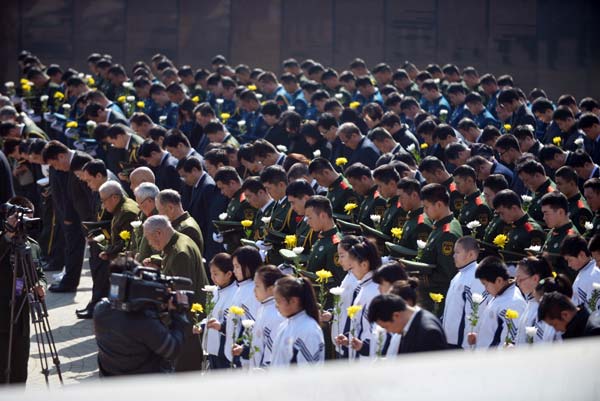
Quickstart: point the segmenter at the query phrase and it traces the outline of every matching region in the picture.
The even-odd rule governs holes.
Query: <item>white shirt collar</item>
[[[132,135],[130,134],[126,134],[128,138],[126,143],[125,146],[126,149],[129,148],[129,145],[131,141]]]
[[[205,172],[203,172],[194,186],[194,188],[197,188],[199,184],[207,173]]]
[[[270,199],[261,209],[260,208],[261,212],[263,212],[273,203],[273,199],[271,197]]]
[[[471,270],[471,269],[476,267],[477,265],[477,261],[474,261],[470,263],[459,269],[460,272]]]
[[[408,332],[415,317],[420,310],[420,307],[416,306],[414,308],[414,312],[405,326],[403,331],[401,335],[405,336],[407,332]]]

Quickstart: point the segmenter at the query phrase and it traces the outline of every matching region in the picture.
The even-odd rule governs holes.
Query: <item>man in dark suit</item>
[[[203,238],[208,239],[205,243],[205,249],[200,251],[208,262],[216,254],[223,251],[222,244],[210,240],[217,231],[212,221],[219,219],[218,215],[226,211],[227,203],[227,199],[223,196],[212,178],[203,170],[201,161],[198,158],[190,157],[181,162],[180,174],[183,179],[190,194],[187,210],[192,217],[196,220],[201,229]]]
[[[68,148],[63,144],[57,141],[50,141],[45,147],[42,154],[45,162],[50,165],[50,184],[53,195],[53,202],[57,218],[61,226],[65,239],[65,274],[59,283],[50,286],[49,290],[53,292],[75,292],[79,283],[85,248],[85,237],[81,222],[93,218],[93,198],[90,190],[84,182],[80,180],[71,169],[71,165],[82,167],[81,162],[85,156]]]
[[[368,318],[371,323],[376,323],[390,333],[402,334],[401,342],[398,353],[408,353],[443,350],[447,348],[447,340],[441,322],[431,313],[425,310],[414,307],[408,306],[402,297],[392,294],[383,294],[378,296],[373,299],[369,307]]]
[[[377,160],[381,154],[378,148],[374,145],[372,141],[363,135],[357,126],[353,123],[344,123],[338,130],[337,135],[343,143],[344,147],[342,152],[342,156],[346,157],[348,161],[344,168],[346,168],[356,163],[360,162],[371,169],[375,169]]]
[[[552,292],[544,295],[540,301],[538,312],[538,320],[543,321],[554,328],[557,332],[561,332],[564,340],[582,337],[596,336],[600,335],[600,314],[597,310],[590,314],[588,308],[584,306],[577,307],[570,298],[557,292]]]
[[[178,160],[169,153],[161,148],[158,143],[148,139],[140,146],[138,155],[152,170],[155,176],[155,183],[160,190],[167,189],[172,189],[178,191],[181,189],[181,180],[177,170]]]

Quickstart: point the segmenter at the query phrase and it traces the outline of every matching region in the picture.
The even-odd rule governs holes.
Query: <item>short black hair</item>
[[[50,160],[56,160],[60,154],[63,154],[69,152],[69,148],[62,143],[56,140],[52,140],[46,144],[43,150],[42,155],[44,162],[46,163]]]
[[[477,175],[475,171],[472,166],[466,165],[461,165],[456,168],[452,174],[456,177],[466,178],[470,178],[475,182],[477,179]]]
[[[590,155],[586,153],[583,149],[579,149],[574,152],[572,152],[568,165],[574,167],[583,167],[587,164],[593,164],[594,162]]]
[[[410,178],[401,178],[397,185],[397,188],[410,195],[414,193],[416,193],[420,196],[421,187],[420,183],[416,179]]]
[[[400,181],[400,176],[396,170],[393,166],[388,164],[389,165],[383,165],[376,168],[373,172],[373,178],[386,184],[387,184],[391,181],[398,182]]]
[[[487,177],[483,183],[483,187],[487,187],[491,189],[495,194],[501,191],[509,188],[508,183],[506,179],[503,175],[499,174],[493,174]]]
[[[138,156],[143,157],[149,157],[155,152],[159,153],[163,152],[159,144],[155,142],[151,139],[146,139],[140,146],[138,152]]]
[[[591,257],[591,253],[589,249],[586,240],[582,236],[573,234],[565,237],[562,242],[560,248],[560,252],[561,256],[568,256],[577,257],[582,251],[587,257]]]
[[[297,180],[290,183],[289,184],[286,189],[286,196],[292,196],[296,198],[302,198],[306,196],[312,197],[311,196],[315,195],[314,189],[312,187],[307,181],[300,179],[302,180]]]
[[[388,322],[393,320],[393,314],[396,312],[401,312],[407,310],[407,305],[403,298],[397,295],[391,294],[379,294],[371,302],[368,309],[368,318],[369,322],[374,323],[377,321],[381,321]]]
[[[264,168],[260,175],[260,179],[263,184],[266,183],[275,184],[282,183],[288,184],[287,174],[283,167],[278,165],[272,165]]]
[[[571,298],[558,292],[551,292],[543,295],[538,306],[538,320],[543,321],[546,319],[562,319],[561,313],[564,311],[577,311],[577,306],[572,302]]]
[[[242,185],[242,190],[246,192],[246,190],[255,194],[259,194],[257,193],[262,190],[262,191],[267,192],[265,187],[263,183],[261,181],[259,177],[250,177],[246,178]]]
[[[227,184],[232,181],[241,183],[241,178],[235,168],[230,166],[224,166],[219,168],[215,174],[214,179],[215,182],[221,182]]]
[[[568,200],[565,195],[557,191],[553,191],[542,196],[540,203],[541,206],[549,206],[555,210],[559,209],[563,209],[567,215],[569,211],[569,205]]]
[[[82,170],[88,173],[89,175],[94,176],[100,174],[104,177],[108,177],[108,171],[105,164],[103,160],[99,159],[94,159],[89,161],[83,166]]]
[[[376,270],[373,274],[373,282],[381,285],[384,281],[387,282],[392,283],[399,280],[407,280],[408,276],[403,266],[400,262],[396,261],[392,261],[383,265]]]
[[[421,162],[419,166],[419,171],[424,172],[432,173],[433,174],[439,170],[446,171],[446,169],[442,161],[437,158],[438,157],[432,156],[426,156]]]
[[[184,159],[180,162],[181,164],[181,168],[182,168],[184,172],[188,173],[192,171],[194,169],[201,171],[200,172],[204,171],[202,167],[202,162],[199,158],[192,156],[185,159]]]
[[[362,177],[366,177],[371,178],[373,177],[371,169],[365,165],[359,162],[354,164],[350,166],[344,171],[344,175],[348,178],[352,178],[359,179]]]
[[[495,144],[495,147],[506,150],[507,151],[511,149],[512,149],[516,150],[520,152],[520,148],[519,143],[517,139],[514,135],[510,134],[504,134],[506,135],[501,135],[498,139]]]
[[[424,187],[421,190],[421,199],[428,202],[432,203],[441,202],[446,205],[448,205],[450,201],[450,196],[447,190],[443,185],[435,183],[424,185]]]
[[[309,174],[321,173],[323,170],[335,171],[329,160],[326,159],[322,157],[319,157],[312,160],[309,165]]]
[[[495,282],[498,277],[499,277],[505,280],[509,280],[509,273],[506,264],[499,258],[495,256],[487,256],[478,264],[476,270],[475,275],[476,279],[485,280],[489,282]]]
[[[319,214],[324,213],[329,217],[333,217],[332,205],[330,201],[327,197],[319,195],[315,195],[305,202],[305,209],[312,208]]]
[[[587,113],[582,114],[579,119],[578,121],[578,125],[580,129],[591,128],[593,125],[598,124],[600,125],[600,118],[596,115],[590,112],[585,112]]]
[[[543,165],[535,160],[531,159],[517,165],[516,169],[516,173],[519,175],[523,173],[532,176],[537,174],[546,175],[546,173]]]

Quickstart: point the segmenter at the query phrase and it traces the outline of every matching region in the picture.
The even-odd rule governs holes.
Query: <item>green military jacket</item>
[[[452,212],[453,210],[454,215],[458,218],[464,202],[464,196],[458,191],[455,183],[453,177],[451,177],[441,184],[446,188],[450,196],[450,203],[449,205]]]
[[[391,235],[391,229],[397,227],[402,229],[407,218],[407,212],[403,209],[399,200],[398,196],[395,196],[386,201],[386,208],[383,217],[381,221],[381,227],[380,231],[387,235]]]
[[[111,221],[111,241],[105,252],[111,257],[116,257],[121,252],[130,247],[126,245],[131,243],[133,237],[133,227],[131,226],[131,222],[138,220],[138,215],[140,211],[136,202],[129,198],[122,198],[122,199],[113,212],[113,217]],[[130,239],[124,240],[120,237],[120,233],[125,231],[129,233]]]
[[[577,275],[575,271],[569,268],[567,262],[560,254],[560,249],[562,242],[566,236],[579,234],[579,232],[572,222],[570,222],[562,226],[554,228],[547,234],[544,245],[542,249],[544,256],[546,256],[554,272],[565,274],[573,282]]]
[[[226,210],[227,216],[224,220],[241,222],[243,220],[254,220],[256,213],[256,209],[249,204],[242,189],[239,189],[230,200]],[[223,234],[224,245],[226,250],[231,253],[237,249],[240,245],[240,240],[243,236],[243,229],[236,230],[232,229],[224,233]]]
[[[175,231],[172,237],[163,250],[163,258],[161,267],[162,273],[172,276],[177,276],[189,278],[193,282],[189,290],[194,291],[194,296],[190,298],[190,302],[194,302],[205,303],[205,293],[201,290],[204,286],[209,284],[206,273],[203,267],[201,252],[191,238]]]
[[[190,216],[188,212],[184,212],[181,216],[171,222],[173,228],[177,231],[190,237],[198,247],[201,253],[203,252],[204,248],[204,241],[201,230],[198,224],[194,218]]]
[[[263,218],[270,219],[275,203],[275,201],[271,200],[264,210],[260,209],[256,212],[252,227],[251,227],[253,234],[253,238],[256,242],[256,240],[263,240],[266,235],[266,224],[263,220]]]
[[[311,229],[306,220],[303,216],[296,216],[297,223],[296,230],[297,246],[304,248],[303,255],[309,255],[314,243],[317,239],[317,235],[315,235],[313,230]]]
[[[139,212],[138,220],[142,223],[139,227],[133,229],[133,237],[135,242],[131,248],[136,254],[135,259],[141,263],[144,259],[148,258],[157,253],[157,251],[152,248],[143,233],[143,223],[144,223],[149,216],[145,216],[143,212]],[[155,215],[159,213],[155,208],[150,215]]]
[[[357,217],[358,219],[358,223],[363,223],[368,226],[376,228],[376,226],[371,218],[371,215],[377,215],[383,218],[387,205],[387,201],[382,197],[377,190],[377,186],[370,189],[367,195],[363,200],[360,206]]]
[[[553,192],[556,190],[556,186],[549,178],[534,192],[532,200],[527,210],[527,212],[541,227],[545,228],[545,223],[543,219],[543,214],[541,208],[541,199],[545,194]]]
[[[454,248],[455,242],[463,235],[461,226],[457,219],[455,219],[453,215],[449,215],[435,222],[430,233],[420,261],[437,267],[427,276],[423,290],[427,294],[429,291],[438,292],[445,294],[449,286],[451,280],[456,273],[456,269],[453,258]]]
[[[527,255],[525,249],[530,248],[532,246],[542,246],[545,241],[546,236],[544,231],[540,225],[531,217],[526,213],[524,216],[509,225],[509,230],[507,234],[508,241],[505,245],[504,250],[515,254],[503,254],[506,261],[516,261]]]
[[[463,232],[470,233],[470,230],[466,227],[468,223],[477,220],[482,224],[480,228],[477,232],[477,238],[483,238],[484,231],[481,227],[485,227],[489,224],[493,214],[491,209],[484,201],[479,190],[474,193],[464,197],[463,207],[461,209],[458,219],[463,228]]]
[[[345,275],[346,274],[340,266],[337,246],[341,240],[342,236],[336,225],[332,229],[318,233],[318,238],[313,245],[307,261],[307,270],[314,273],[315,272],[324,269],[332,272],[333,278],[330,282],[331,286],[339,286]]]
[[[581,193],[576,193],[578,194],[568,199],[569,205],[569,215],[570,219],[580,233],[584,233],[586,231],[585,227],[585,223],[593,221],[593,214],[586,200]]]
[[[511,226],[503,221],[498,215],[494,213],[490,223],[486,228],[482,223],[482,227],[478,228],[478,231],[482,230],[484,232],[483,237],[483,241],[487,243],[492,244],[494,239],[497,235],[504,234],[506,235],[510,230]]]
[[[344,209],[345,205],[349,203],[360,204],[358,195],[354,191],[352,187],[344,177],[340,175],[329,188],[328,186],[327,197],[331,202],[334,215],[335,214],[342,214],[346,213]]]
[[[400,240],[397,242],[402,246],[414,250],[418,250],[417,240],[427,242],[432,229],[433,224],[423,211],[423,207],[408,212],[407,219],[402,228],[402,234]]]
[[[594,227],[590,230],[586,230],[585,233],[585,237],[589,239],[590,238],[596,233],[600,233],[600,210],[598,210],[594,215],[594,217],[592,221],[592,226]]]

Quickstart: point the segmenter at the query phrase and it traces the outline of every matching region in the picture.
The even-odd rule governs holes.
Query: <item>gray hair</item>
[[[129,178],[130,176],[130,182],[133,178],[134,182],[137,178],[138,181],[155,183],[155,175],[151,169],[145,166],[140,166],[142,167],[138,167],[131,172]]]
[[[135,188],[134,193],[136,199],[144,200],[148,198],[154,199],[158,194],[160,190],[154,183],[144,182]]]
[[[120,183],[116,181],[109,180],[100,186],[99,190],[99,194],[104,197],[106,197],[114,195],[118,195],[121,197],[123,197],[124,192],[122,187]]]
[[[173,232],[174,230],[169,220],[166,216],[160,215],[153,215],[155,216],[148,217],[143,224],[143,228],[145,233],[153,233],[159,230],[163,230]]]
[[[3,105],[0,109],[0,118],[4,119],[5,118],[16,118],[18,114],[15,108],[11,105]]]
[[[177,205],[181,205],[181,198],[180,194],[176,191],[171,189],[166,189],[161,191],[160,191],[156,197],[157,202],[158,202],[162,205],[168,204]]]

